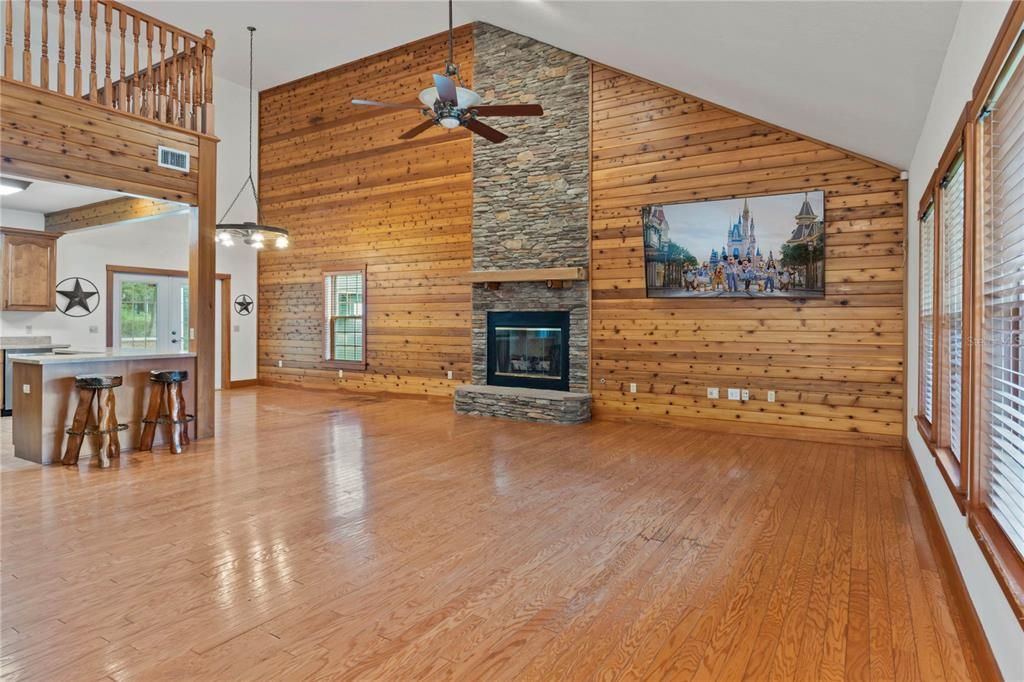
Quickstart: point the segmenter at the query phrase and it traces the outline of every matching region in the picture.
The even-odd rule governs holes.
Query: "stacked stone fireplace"
[[[486,103],[539,102],[544,108],[544,117],[496,119],[494,124],[510,137],[499,145],[474,137],[473,270],[479,272],[576,267],[589,268],[588,216],[589,212],[589,66],[583,58],[517,34],[481,22],[474,28],[474,83],[479,83]],[[472,383],[456,388],[455,405],[456,412],[544,422],[575,423],[590,419],[588,281],[567,282],[551,287],[545,280],[472,285]]]

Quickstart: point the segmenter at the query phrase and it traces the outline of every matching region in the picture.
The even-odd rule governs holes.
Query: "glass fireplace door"
[[[557,390],[568,390],[568,312],[490,312],[488,316],[488,383],[493,385],[516,386]]]

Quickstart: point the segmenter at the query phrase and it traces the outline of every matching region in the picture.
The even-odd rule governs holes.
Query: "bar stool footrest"
[[[177,420],[173,420],[168,416],[161,416],[154,420],[146,419],[141,419],[142,423],[149,424],[186,424],[191,422],[195,419],[194,415],[186,414],[185,419]]]
[[[102,435],[124,431],[129,428],[129,424],[117,424],[116,427],[109,429],[87,429],[83,431],[74,431],[72,427],[66,430],[66,435],[83,436]]]

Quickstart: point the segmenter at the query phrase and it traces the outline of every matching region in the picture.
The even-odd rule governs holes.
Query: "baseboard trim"
[[[238,380],[234,380],[230,382],[229,389],[241,388],[259,385],[259,380],[254,378],[255,379]]]
[[[939,519],[918,463],[911,449],[908,441],[904,439],[904,451],[914,493],[917,498],[930,543],[944,571],[949,577],[956,609],[963,615],[964,624],[976,658],[977,665],[984,679],[1002,682],[1003,678],[968,591],[944,529]]]

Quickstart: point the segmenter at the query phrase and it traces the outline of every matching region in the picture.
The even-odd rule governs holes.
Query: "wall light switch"
[[[750,395],[749,390],[745,389],[744,388],[741,392],[741,399],[745,401],[746,401],[750,399]]]
[[[739,388],[728,388],[728,400],[740,400],[740,396],[741,396]]]
[[[719,389],[716,387],[708,387],[707,390],[707,399],[719,399]]]
[[[447,370],[447,378],[449,379],[453,379],[453,371],[449,370],[448,372]]]
[[[338,378],[343,378],[343,370],[339,369],[338,372]]]
[[[90,334],[98,334],[99,332],[99,327],[96,325],[90,325],[88,329]]]
[[[240,332],[240,325],[233,325],[233,332]]]
[[[637,384],[635,383],[630,383],[630,393],[636,393],[637,391]]]
[[[767,401],[770,402],[775,402],[776,398],[776,394],[774,390],[771,390],[767,391]]]
[[[26,394],[31,394],[31,385],[29,384],[23,384],[22,389],[23,393]]]
[[[33,329],[32,325],[26,325],[25,327],[25,331],[26,335],[31,335]]]
[[[283,360],[278,360],[277,363],[277,367],[282,368],[283,366]]]

